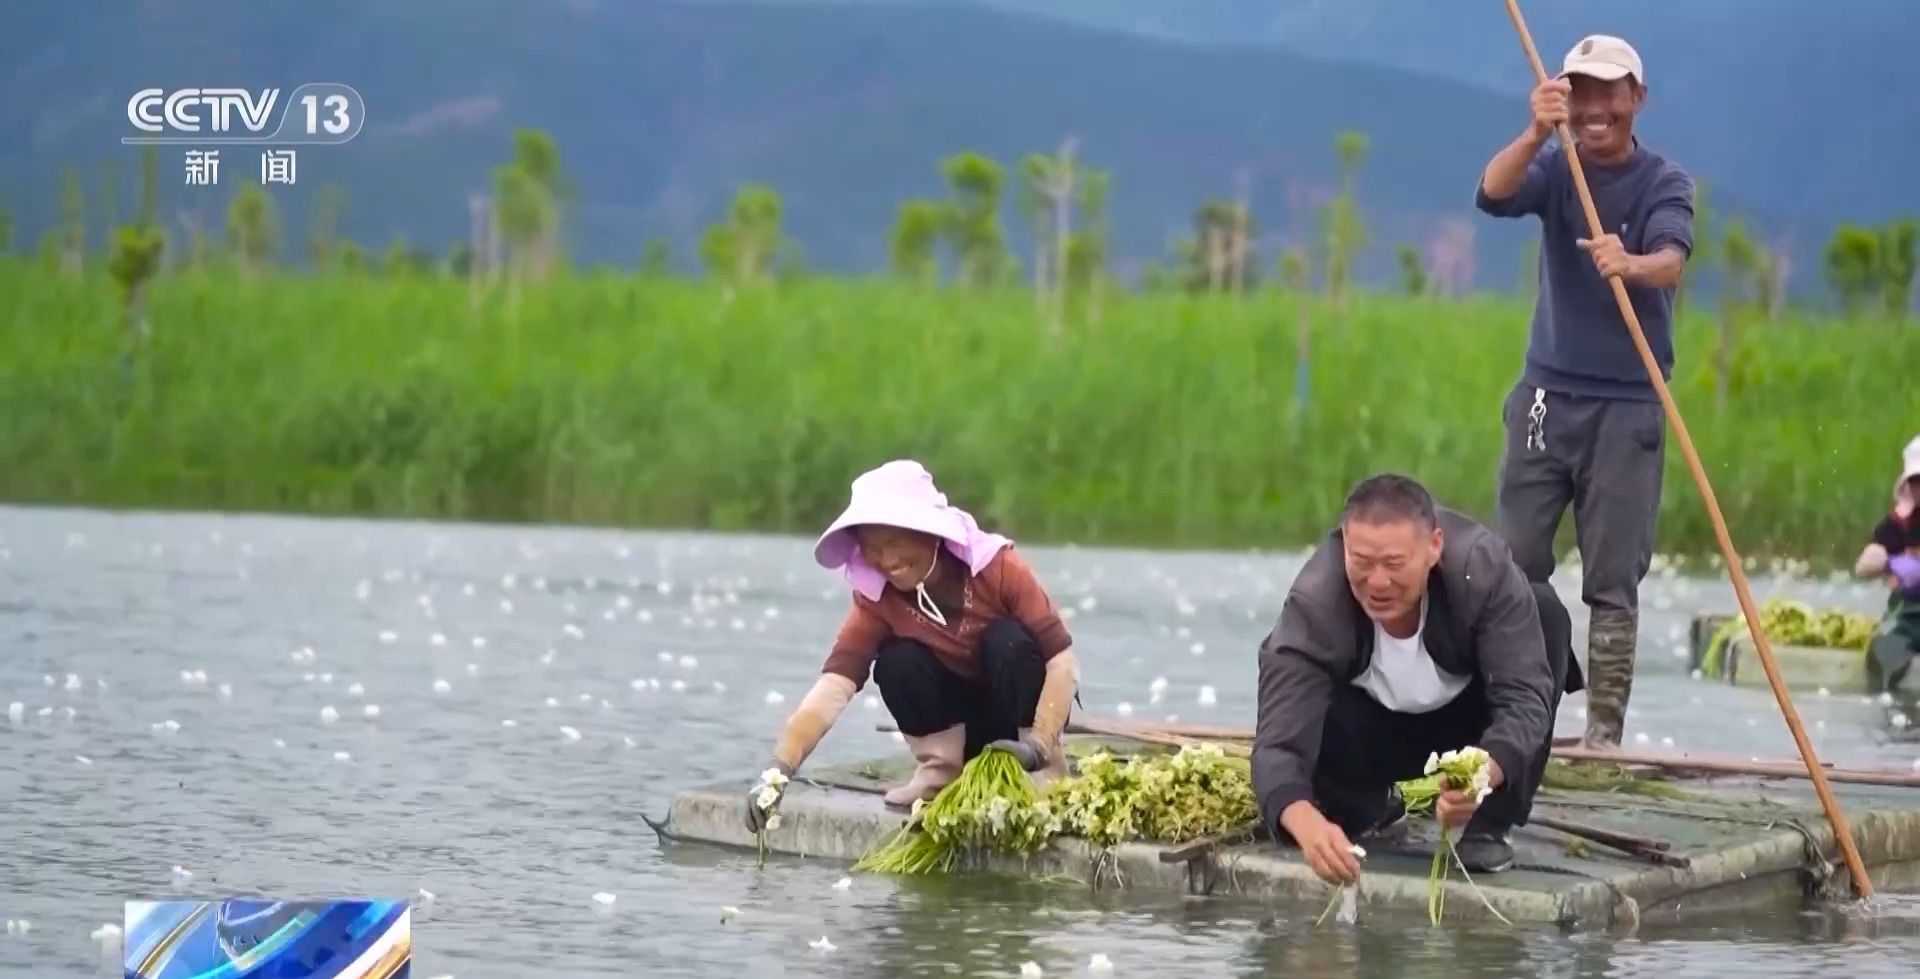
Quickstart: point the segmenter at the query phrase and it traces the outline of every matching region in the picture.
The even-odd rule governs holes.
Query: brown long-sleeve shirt
[[[876,602],[856,593],[822,670],[846,676],[858,689],[864,687],[881,643],[895,637],[917,641],[927,646],[944,666],[970,681],[981,676],[976,653],[980,635],[987,624],[1001,618],[1017,619],[1035,639],[1044,662],[1070,647],[1072,640],[1051,598],[1037,580],[1028,564],[1008,545],[977,575],[966,580],[960,617],[945,628],[923,615],[911,596],[888,586]]]

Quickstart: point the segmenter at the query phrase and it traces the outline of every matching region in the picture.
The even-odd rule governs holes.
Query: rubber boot
[[[1067,765],[1064,738],[1055,748],[1054,754],[1042,769],[1028,774],[1037,790],[1044,790],[1053,780],[1067,776]],[[1029,739],[1034,731],[1031,727],[1018,728],[1018,736],[1023,740]]]
[[[1588,716],[1583,745],[1591,749],[1618,749],[1622,741],[1625,718],[1633,680],[1637,641],[1637,614],[1608,609],[1595,611],[1590,617],[1588,666],[1587,671]]]
[[[885,793],[884,800],[887,805],[898,808],[909,808],[917,800],[930,800],[943,788],[957,777],[962,769],[965,746],[965,727],[962,723],[927,736],[905,735],[905,741],[919,765],[909,781]]]

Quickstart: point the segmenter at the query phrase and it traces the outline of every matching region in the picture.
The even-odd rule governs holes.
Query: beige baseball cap
[[[1564,59],[1560,79],[1573,75],[1585,75],[1605,81],[1611,81],[1630,75],[1642,85],[1646,81],[1640,57],[1635,49],[1622,38],[1596,34],[1585,37],[1570,49]]]

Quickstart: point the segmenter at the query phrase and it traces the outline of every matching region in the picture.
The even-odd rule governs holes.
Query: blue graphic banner
[[[137,901],[125,904],[123,979],[410,979],[410,906],[404,900],[328,900],[282,901],[256,899]]]

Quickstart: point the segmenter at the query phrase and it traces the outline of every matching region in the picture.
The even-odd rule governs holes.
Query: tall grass
[[[838,509],[853,475],[893,456],[921,458],[954,499],[1020,539],[1185,546],[1297,547],[1322,533],[1354,480],[1388,468],[1419,475],[1449,504],[1490,515],[1504,396],[1520,371],[1528,309],[1512,298],[1450,302],[1361,297],[1345,322],[1315,309],[1311,406],[1295,410],[1292,302],[1145,296],[1111,298],[1097,326],[1075,325],[1050,343],[1028,296],[919,291],[882,282],[808,281],[734,294],[704,283],[605,276],[566,279],[471,309],[464,284],[438,279],[167,276],[153,288],[150,338],[126,358],[116,298],[104,281],[64,281],[18,263],[0,262],[0,498],[16,501],[812,531]],[[1914,429],[1920,334],[1885,323],[1796,322],[1755,325],[1743,340],[1725,413],[1716,411],[1708,372],[1713,330],[1705,318],[1683,322],[1674,388],[1742,552],[1829,560],[1850,555],[1885,505],[1899,450]],[[1715,549],[1710,524],[1676,447],[1670,442],[1661,549],[1702,555]]]

